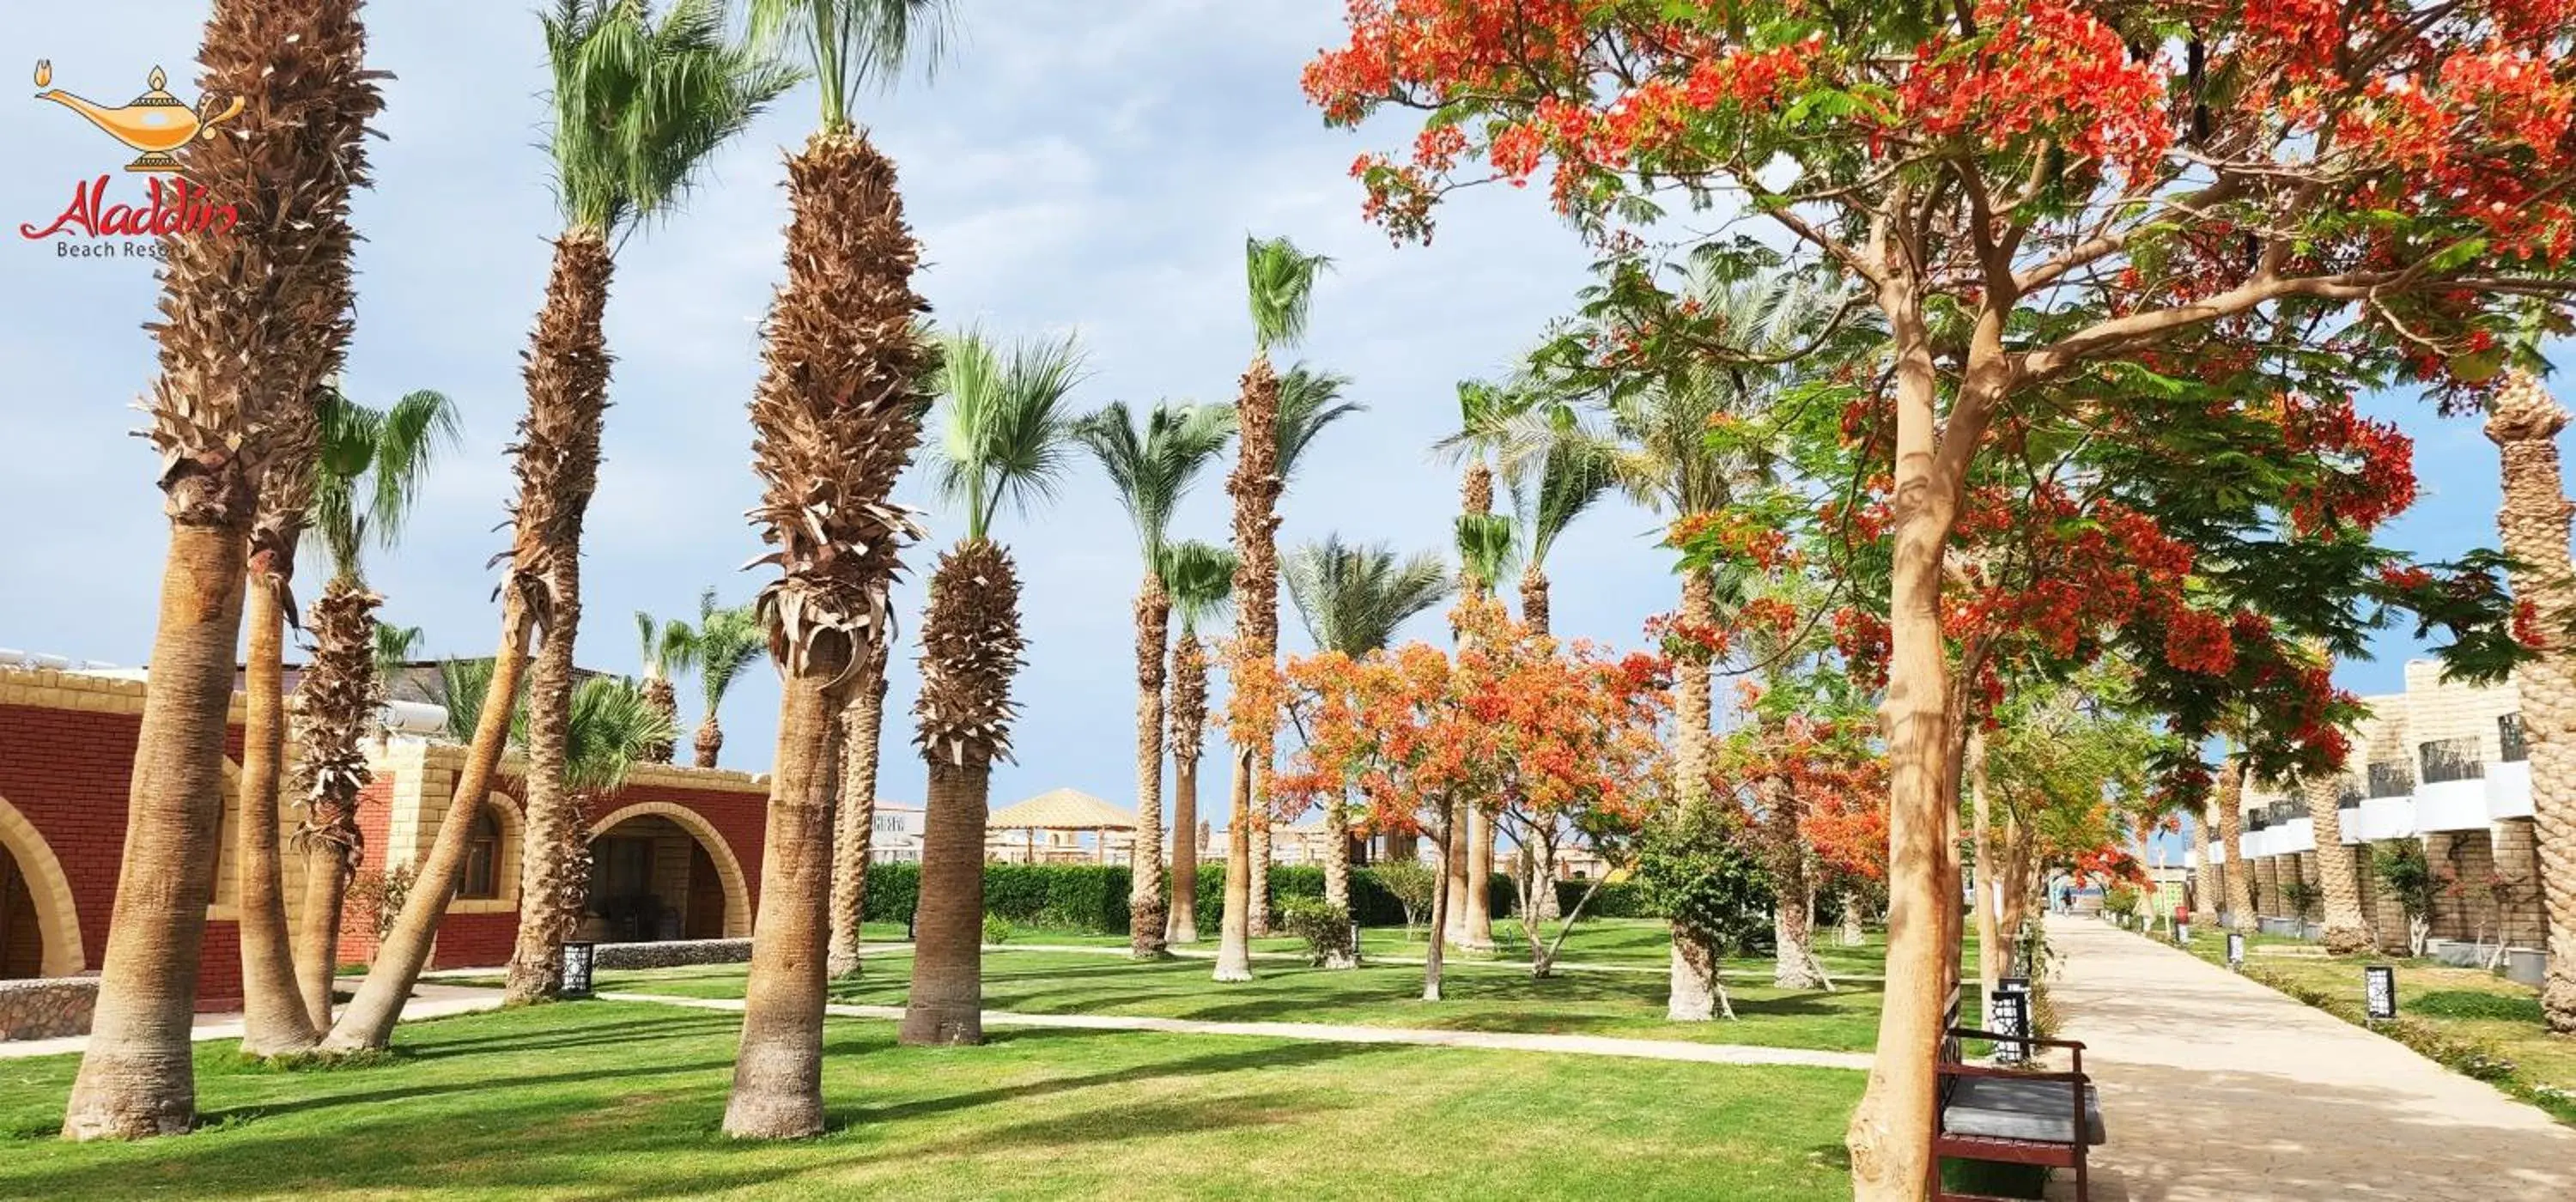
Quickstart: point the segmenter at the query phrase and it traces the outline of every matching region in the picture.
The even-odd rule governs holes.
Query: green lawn
[[[978,1049],[898,1049],[890,1023],[834,1020],[827,1033],[826,1085],[835,1131],[820,1140],[737,1146],[717,1133],[738,1033],[735,1015],[591,1001],[407,1025],[391,1062],[301,1073],[248,1068],[223,1044],[199,1045],[199,1097],[207,1128],[186,1138],[72,1146],[52,1138],[76,1063],[70,1056],[0,1062],[0,1197],[375,1197],[620,1199],[728,1196],[991,1198],[1716,1198],[1761,1202],[1848,1197],[1841,1128],[1865,1081],[1857,1072],[1133,1033],[1003,1030]]]

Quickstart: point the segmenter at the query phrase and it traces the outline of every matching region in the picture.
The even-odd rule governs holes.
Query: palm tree
[[[299,1002],[316,1032],[330,1028],[338,940],[347,887],[364,856],[357,815],[358,795],[370,779],[362,746],[382,702],[390,665],[407,659],[422,637],[418,629],[384,626],[374,615],[381,598],[366,584],[363,555],[369,541],[385,551],[397,546],[418,497],[421,481],[440,453],[462,445],[457,408],[435,391],[414,391],[381,411],[352,401],[333,388],[323,398],[320,449],[310,490],[311,538],[334,570],[306,620],[313,647],[308,669],[298,685],[298,788],[303,815],[293,839],[305,860],[304,894],[294,952]]]
[[[1223,407],[1156,405],[1140,425],[1123,402],[1113,402],[1078,425],[1076,434],[1106,472],[1136,530],[1145,571],[1135,603],[1137,682],[1137,835],[1131,847],[1131,953],[1140,960],[1164,956],[1167,913],[1163,898],[1162,798],[1164,697],[1171,597],[1161,575],[1170,520],[1176,505],[1232,435],[1233,412]]]
[[[1423,552],[1400,560],[1391,547],[1347,545],[1335,535],[1293,548],[1284,563],[1286,587],[1310,639],[1319,650],[1338,652],[1355,659],[1386,648],[1402,623],[1438,604],[1454,587],[1442,558]],[[1326,804],[1325,902],[1347,912],[1350,906],[1349,811],[1338,797]]]
[[[1321,424],[1310,420],[1304,432],[1282,418],[1292,403],[1320,413],[1326,388],[1307,385],[1293,402],[1271,365],[1270,350],[1295,344],[1306,330],[1315,275],[1330,264],[1325,256],[1305,254],[1286,238],[1246,240],[1247,285],[1256,346],[1237,399],[1238,459],[1226,488],[1234,500],[1234,546],[1238,559],[1233,591],[1238,612],[1239,652],[1232,675],[1235,689],[1276,676],[1278,564],[1276,551],[1277,505],[1293,457]],[[1258,855],[1252,842],[1257,795],[1268,772],[1275,738],[1274,721],[1263,715],[1229,724],[1234,756],[1229,819],[1228,866],[1220,948],[1213,974],[1217,981],[1250,981],[1249,939],[1257,929],[1256,908],[1266,910],[1267,835]]]
[[[529,691],[531,723],[521,893],[533,899],[559,896],[567,867],[554,852],[570,842],[564,828],[577,820],[564,786],[565,740],[574,679],[573,648],[580,615],[578,566],[582,522],[596,481],[610,364],[601,326],[616,250],[638,226],[670,211],[707,159],[795,80],[795,73],[726,38],[722,0],[680,0],[658,21],[643,0],[559,0],[542,18],[553,82],[551,156],[563,224],[524,368],[528,405],[518,429],[513,538],[507,553],[495,692],[515,696],[535,638],[540,647]],[[487,705],[434,842],[371,972],[324,1046],[342,1051],[383,1047],[426,956],[501,758],[507,713]],[[542,996],[555,990],[560,974],[559,946],[544,938],[548,923],[523,922],[509,977],[512,997]]]
[[[2576,621],[2576,570],[2568,549],[2571,506],[2563,482],[2557,439],[2569,416],[2534,374],[2515,369],[2492,398],[2483,430],[2499,448],[2503,503],[2499,513],[2500,541],[2519,569],[2512,573],[2513,592],[2535,612],[2531,627],[2543,636],[2543,654],[2514,670],[2524,713],[2544,907],[2551,951],[2541,999],[2546,1025],[2560,1034],[2576,1034],[2576,656],[2570,656],[2566,633]]]
[[[935,479],[941,496],[963,511],[965,533],[934,570],[922,632],[916,743],[929,768],[912,982],[897,1038],[907,1045],[980,1043],[984,843],[991,763],[1009,754],[1009,727],[1019,707],[1009,699],[1012,681],[1023,663],[1016,569],[1006,549],[990,539],[993,520],[1005,509],[1026,512],[1052,497],[1078,440],[1067,399],[1082,375],[1082,357],[1072,339],[1022,342],[1003,351],[971,329],[943,340]]]
[[[840,718],[841,760],[836,803],[827,970],[834,979],[859,975],[868,868],[871,857],[884,702],[888,686],[886,672],[887,648],[880,642],[865,649],[857,679],[851,687]]]
[[[1523,541],[1517,553],[1522,568],[1519,583],[1523,623],[1541,634],[1551,632],[1550,582],[1543,568],[1556,543],[1570,525],[1618,484],[1609,464],[1588,444],[1577,439],[1550,438],[1537,451],[1535,465],[1525,471],[1505,471]],[[1551,425],[1571,429],[1574,415],[1567,407],[1554,407]]]
[[[718,716],[722,701],[745,670],[768,650],[768,639],[755,605],[724,607],[717,605],[715,589],[709,588],[701,596],[699,622],[690,637],[690,658],[699,675],[704,704],[703,717],[693,737],[694,766],[703,769],[717,768],[724,739]]]
[[[1463,950],[1491,951],[1495,945],[1491,927],[1490,898],[1495,830],[1492,815],[1473,798],[1461,799],[1460,830],[1445,841],[1450,899],[1442,937]],[[1470,602],[1486,600],[1511,567],[1516,553],[1516,534],[1511,517],[1490,512],[1493,481],[1478,462],[1467,473],[1464,510],[1456,520],[1456,547],[1460,562],[1460,590]],[[1471,637],[1463,629],[1457,634],[1462,651],[1471,645]]]
[[[1199,637],[1201,625],[1220,619],[1229,608],[1237,558],[1226,548],[1192,540],[1167,545],[1160,569],[1179,627],[1173,646],[1170,686],[1169,730],[1174,770],[1174,836],[1187,850],[1175,850],[1167,935],[1170,942],[1193,943],[1199,939],[1195,916],[1198,872],[1199,830],[1197,777],[1208,716],[1206,647]]]
[[[798,41],[820,87],[820,126],[788,163],[787,273],[769,312],[763,374],[752,403],[755,470],[764,487],[754,518],[781,574],[763,590],[757,608],[784,683],[743,1032],[723,1129],[734,1138],[795,1138],[822,1130],[821,1043],[828,969],[836,734],[866,661],[884,657],[893,631],[887,597],[903,546],[921,535],[912,513],[890,503],[891,489],[917,447],[937,352],[917,323],[927,306],[911,286],[920,251],[905,221],[894,166],[850,119],[849,101],[862,87],[893,82],[916,51],[937,56],[949,7],[941,0],[751,0],[752,31],[764,42]]]
[[[639,640],[639,654],[643,676],[641,687],[646,700],[675,733],[679,727],[675,689],[670,677],[694,667],[698,655],[692,627],[680,619],[658,620],[641,609],[634,614]],[[676,751],[676,738],[643,749],[645,762],[670,764]]]
[[[200,51],[202,92],[250,102],[226,136],[192,142],[180,152],[190,179],[239,207],[240,224],[229,237],[171,239],[162,278],[158,376],[144,405],[171,530],[127,810],[129,824],[91,1031],[61,1129],[68,1139],[128,1138],[187,1132],[195,1120],[190,1032],[206,911],[214,896],[225,734],[251,554],[291,552],[292,537],[253,544],[259,488],[270,480],[297,480],[315,426],[308,413],[313,387],[335,367],[349,333],[349,192],[367,181],[361,142],[379,103],[354,0],[283,6],[258,0],[217,0]],[[255,627],[279,622],[288,609],[281,590]]]
[[[577,815],[594,800],[617,791],[634,763],[644,762],[651,747],[671,742],[675,729],[635,682],[616,677],[592,677],[582,681],[573,694],[566,728],[564,786],[575,807],[576,820],[563,826],[562,844],[550,852],[564,868],[550,897],[532,897],[523,891],[520,902],[522,932],[531,924],[546,924],[539,936],[557,948],[577,931],[588,901],[592,867],[589,833]],[[534,712],[523,704],[515,725],[514,741],[526,746],[534,735]]]

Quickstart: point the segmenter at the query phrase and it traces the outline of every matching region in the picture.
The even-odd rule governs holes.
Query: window
[[[2428,783],[2435,783],[2481,779],[2484,765],[2478,740],[2472,736],[2426,742],[2420,746],[2424,780]]]
[[[2500,716],[2497,720],[2501,753],[2501,762],[2510,763],[2525,762],[2529,756],[2522,720],[2517,712]]]
[[[491,900],[499,898],[501,838],[501,831],[496,817],[487,811],[477,819],[467,848],[465,866],[457,896],[461,899]]]

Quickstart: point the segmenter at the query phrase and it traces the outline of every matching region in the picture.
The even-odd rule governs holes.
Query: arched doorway
[[[751,924],[749,894],[740,866],[720,834],[700,816],[682,806],[657,802],[625,807],[592,826],[591,875],[582,937],[603,943],[748,937]]]
[[[69,882],[47,842],[12,805],[0,798],[0,979],[78,975],[85,967],[83,948]]]

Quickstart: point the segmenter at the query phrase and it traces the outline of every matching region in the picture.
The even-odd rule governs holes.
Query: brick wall
[[[2532,818],[2502,820],[2491,827],[2492,857],[2496,873],[2513,886],[2513,895],[2501,914],[2502,938],[2512,946],[2540,948],[2547,946],[2548,922],[2538,883],[2540,879],[2536,847],[2536,826]]]

